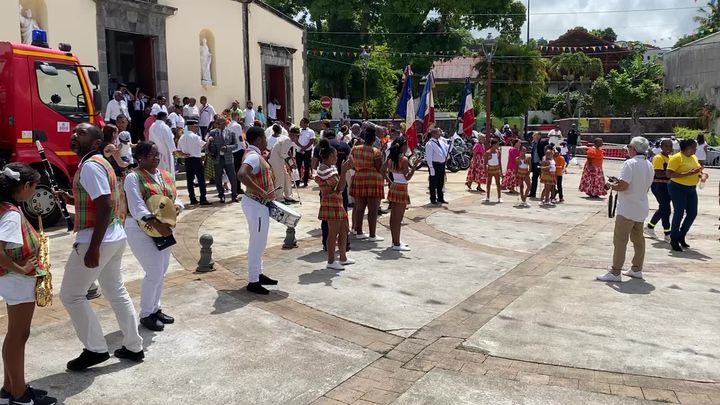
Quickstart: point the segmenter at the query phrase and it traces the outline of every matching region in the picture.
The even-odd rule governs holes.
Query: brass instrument
[[[168,225],[171,227],[175,227],[177,219],[177,212],[173,200],[163,195],[157,194],[150,196],[145,202],[148,209],[151,213],[158,221]],[[155,238],[163,237],[162,235],[150,225],[141,219],[137,219],[138,225],[148,236]]]
[[[39,226],[38,233],[39,239],[38,266],[44,269],[47,273],[45,276],[37,277],[35,290],[36,296],[36,306],[43,307],[52,305],[53,293],[51,267],[49,255],[49,240],[44,231],[42,220],[42,216],[38,214],[38,222]]]

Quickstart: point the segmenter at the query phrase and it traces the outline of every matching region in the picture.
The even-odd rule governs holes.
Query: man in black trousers
[[[199,204],[195,194],[194,185],[194,180],[197,179],[200,192],[200,205],[210,205],[206,198],[206,186],[204,174],[204,169],[201,157],[202,150],[205,146],[205,142],[198,134],[199,128],[197,119],[192,118],[185,121],[188,129],[180,138],[178,142],[178,149],[185,155],[187,187],[191,205]]]
[[[428,166],[430,176],[429,181],[430,185],[429,189],[431,204],[447,204],[444,198],[444,190],[445,172],[446,164],[449,148],[447,141],[441,137],[441,131],[434,127],[430,132],[431,139],[426,144],[426,162]]]
[[[548,139],[541,139],[541,132],[534,132],[532,135],[531,151],[532,163],[532,174],[531,187],[529,195],[530,198],[536,198],[536,194],[538,183],[538,179],[540,175],[540,164],[544,155],[544,151],[548,144]]]

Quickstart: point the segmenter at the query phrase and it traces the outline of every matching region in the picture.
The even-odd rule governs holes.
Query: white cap
[[[120,141],[124,142],[128,142],[131,140],[131,136],[129,132],[127,131],[121,131],[118,137]]]
[[[151,110],[150,115],[154,116],[158,114],[158,113],[162,111],[160,106],[156,102],[151,108]]]

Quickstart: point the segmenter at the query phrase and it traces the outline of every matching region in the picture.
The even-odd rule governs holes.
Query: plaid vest
[[[23,262],[25,260],[32,257],[37,257],[40,246],[39,234],[27,220],[19,209],[14,205],[6,202],[0,204],[0,217],[6,213],[11,211],[18,212],[21,217],[21,223],[23,243],[22,247],[12,248],[6,248],[5,251],[10,258],[17,263]],[[46,275],[47,273],[44,268],[40,267],[26,275],[32,277],[37,277]],[[0,267],[0,277],[12,272],[11,271]]]
[[[157,169],[160,179],[160,184],[158,184],[148,172],[142,169],[138,168],[133,171],[137,176],[141,194],[144,200],[147,200],[151,195],[161,194],[173,200],[174,201],[177,197],[177,193],[175,184],[171,177],[169,172],[161,169]]]
[[[270,166],[264,158],[260,154],[260,169],[257,174],[253,174],[253,181],[264,190],[268,192],[272,191],[275,188],[274,181],[275,183],[274,174]],[[260,196],[252,189],[248,188],[245,195],[264,204],[266,204],[271,201],[263,197],[265,196]],[[245,157],[257,152],[249,148],[246,152]]]
[[[94,203],[87,191],[82,186],[80,182],[80,177],[82,166],[88,162],[93,161],[103,166],[107,175],[111,193],[111,206],[110,221],[109,225],[117,224],[121,224],[125,213],[125,209],[122,194],[121,185],[116,176],[112,167],[101,154],[95,154],[81,163],[73,180],[73,193],[75,205],[75,215],[74,232],[95,227],[95,222],[96,208]]]

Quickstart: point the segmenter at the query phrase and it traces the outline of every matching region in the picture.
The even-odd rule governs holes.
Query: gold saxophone
[[[40,307],[44,307],[52,304],[53,293],[51,268],[49,254],[49,240],[44,232],[42,220],[42,216],[38,215],[39,230],[38,231],[39,240],[38,263],[38,267],[42,268],[48,273],[45,275],[37,278],[35,290],[36,296],[36,305]]]

